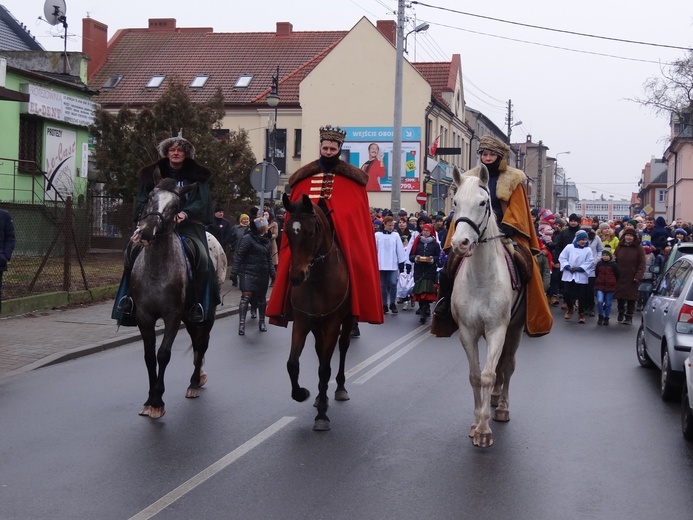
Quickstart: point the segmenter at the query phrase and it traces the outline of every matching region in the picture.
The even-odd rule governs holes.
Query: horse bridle
[[[334,249],[335,244],[335,240],[334,231],[332,233],[332,241],[330,247],[326,253],[319,253],[320,244],[316,242],[312,255],[311,260],[308,265],[309,269],[313,267],[318,263],[324,262]],[[315,223],[317,232],[316,234],[321,234],[322,230],[317,215],[314,213],[310,214],[305,215],[315,219]]]
[[[455,227],[460,223],[465,223],[470,226],[477,235],[477,240],[473,241],[473,246],[482,243],[486,243],[492,240],[495,240],[503,237],[505,235],[497,235],[492,237],[484,238],[484,236],[488,228],[488,222],[491,216],[491,207],[492,205],[490,193],[487,187],[482,185],[477,186],[486,192],[488,197],[483,219],[482,217],[483,222],[478,223],[478,224],[467,217],[463,216],[455,220]],[[485,225],[484,228],[485,229],[481,230],[481,225]]]

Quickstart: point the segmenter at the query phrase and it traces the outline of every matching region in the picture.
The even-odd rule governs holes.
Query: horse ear
[[[456,186],[460,186],[462,181],[461,177],[463,176],[457,166],[453,166],[453,180]]]
[[[191,184],[189,184],[178,189],[177,192],[179,196],[182,196],[189,192],[193,191],[197,186],[197,182]]]
[[[312,213],[313,211],[313,205],[311,200],[309,196],[304,194],[302,197],[302,202],[303,208],[306,213]]]
[[[490,176],[487,167],[483,164],[480,165],[479,178],[481,183],[485,185],[488,185],[489,180]]]
[[[282,203],[284,207],[287,211],[290,211],[291,207],[291,202],[288,195],[285,193],[283,193],[282,198]]]
[[[160,171],[159,166],[156,166],[153,172],[153,177],[154,185],[160,184],[158,183],[161,182],[162,178]]]

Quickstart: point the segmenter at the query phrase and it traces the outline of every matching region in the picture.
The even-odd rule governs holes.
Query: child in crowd
[[[595,269],[596,275],[595,286],[597,297],[598,320],[597,325],[601,325],[608,326],[613,297],[619,275],[619,270],[617,265],[613,259],[613,255],[609,249],[603,249],[601,253],[601,261],[599,261]]]
[[[595,269],[592,250],[588,245],[588,235],[586,231],[580,230],[575,233],[574,241],[565,247],[558,258],[564,284],[564,298],[567,308],[564,317],[567,321],[572,318],[577,300],[579,316],[578,323],[585,324],[585,313],[589,306],[588,282],[590,274]]]

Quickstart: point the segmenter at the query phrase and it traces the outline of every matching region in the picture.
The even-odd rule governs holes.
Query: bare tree
[[[652,108],[658,115],[666,115],[685,123],[689,123],[693,112],[693,51],[689,50],[684,57],[673,62],[661,71],[661,77],[651,77],[644,84],[645,97],[635,99],[639,104]]]

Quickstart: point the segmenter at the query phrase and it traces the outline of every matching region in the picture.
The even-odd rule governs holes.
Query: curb
[[[0,381],[44,367],[49,366],[76,359],[81,357],[108,350],[141,340],[141,335],[138,331],[125,336],[93,343],[56,353],[50,355],[26,365],[20,368],[2,375],[0,375]],[[238,314],[238,306],[217,311],[215,320],[223,319],[232,315]],[[163,326],[158,326],[155,332],[157,336],[163,335],[164,330]],[[178,330],[184,329],[185,326],[182,322]]]

